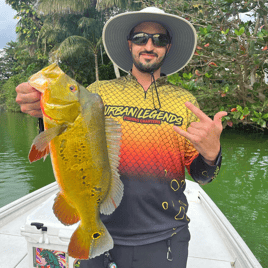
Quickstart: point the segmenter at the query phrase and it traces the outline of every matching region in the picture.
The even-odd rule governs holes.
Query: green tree
[[[2,89],[0,92],[1,95],[1,91],[4,96],[6,109],[9,111],[15,112],[19,112],[20,110],[20,106],[16,103],[15,98],[16,100],[16,93],[15,89],[17,85],[23,82],[27,81],[28,78],[29,77],[24,74],[16,74],[10,78],[3,84]]]
[[[127,0],[75,0],[77,1],[69,0],[60,0],[56,1],[46,0],[39,0],[38,5],[38,10],[42,11],[44,14],[61,13],[82,13],[86,10],[94,8],[96,8],[100,11],[101,10],[112,8],[116,8],[129,9],[135,10],[140,8],[140,3],[137,2],[139,1]]]
[[[49,56],[51,63],[56,61],[62,65],[65,71],[71,71],[73,78],[80,82],[85,82],[87,81],[81,77],[86,73],[84,70],[92,71],[91,68],[91,57],[94,56],[95,68],[95,75],[98,80],[98,53],[100,46],[103,23],[99,12],[94,9],[83,12],[85,14],[58,14],[48,15],[44,22],[43,26],[40,31],[38,39],[38,43],[42,46],[43,53]],[[93,82],[91,78],[88,82]]]
[[[225,119],[224,124],[229,126],[240,123],[254,125],[258,124],[262,128],[266,127],[268,119],[268,86],[264,80],[264,69],[268,67],[267,57],[268,33],[267,14],[268,16],[268,7],[264,0],[255,1],[253,0],[244,1],[232,0],[211,0],[193,1],[158,0],[154,1],[141,1],[143,6],[150,5],[155,5],[170,13],[178,15],[190,21],[194,26],[198,35],[198,42],[196,52],[190,63],[183,70],[169,78],[171,82],[181,85],[192,91],[197,98],[203,110],[212,117],[218,109],[225,110],[231,113]],[[247,21],[242,21],[242,15],[248,17]]]
[[[32,69],[33,71],[41,68],[47,64],[47,57],[43,56],[39,49],[38,50],[37,40],[40,30],[43,24],[43,17],[37,14],[35,7],[37,0],[27,0],[23,1],[17,0],[6,0],[6,3],[10,5],[13,9],[17,11],[15,18],[17,18],[18,22],[16,30],[18,37],[18,41],[14,50],[14,58],[15,60],[13,68],[16,73],[20,73]]]
[[[82,17],[78,23],[78,29],[80,30],[81,36],[75,35],[70,36],[63,41],[58,48],[58,49],[53,52],[53,54],[57,60],[67,60],[72,57],[76,57],[75,62],[79,62],[77,60],[87,53],[94,55],[95,69],[96,80],[99,80],[98,67],[98,52],[102,41],[101,36],[101,29],[100,25],[95,19],[91,18]]]
[[[14,67],[17,63],[17,61],[15,58],[15,52],[18,45],[18,43],[16,42],[10,41],[12,42],[8,42],[0,54],[0,67],[1,71],[0,76],[0,80],[5,80],[12,76],[12,75],[17,74]]]

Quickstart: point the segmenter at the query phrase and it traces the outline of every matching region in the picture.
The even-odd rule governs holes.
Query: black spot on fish
[[[93,239],[98,239],[100,237],[100,233],[96,233],[98,232],[95,233],[91,236],[93,236]]]
[[[101,188],[95,187],[94,186],[94,190],[97,191],[101,191]]]
[[[87,176],[83,176],[82,179],[85,179],[86,177]]]

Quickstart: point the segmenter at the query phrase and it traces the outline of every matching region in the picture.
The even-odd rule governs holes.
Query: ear
[[[132,49],[132,43],[129,39],[128,41],[128,45],[130,52]]]
[[[172,45],[171,43],[167,45],[167,53],[168,53]]]

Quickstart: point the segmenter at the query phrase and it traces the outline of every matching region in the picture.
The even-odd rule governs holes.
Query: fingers
[[[191,141],[191,139],[193,135],[183,130],[179,127],[177,126],[173,126],[173,129],[179,134],[187,139]]]
[[[214,116],[214,122],[217,124],[222,124],[222,117],[226,116],[229,114],[227,112],[223,111],[219,112]]]
[[[187,101],[186,103],[185,101],[185,106],[193,112],[200,120],[201,121],[206,121],[211,120],[206,114],[197,107],[195,106],[191,103]]]
[[[35,117],[42,117],[42,113],[41,109],[40,104],[41,93],[36,90],[28,83],[23,83],[19,85],[18,85],[16,89],[17,93],[16,102],[20,105],[21,109],[21,111]]]
[[[36,89],[31,86],[28,82],[24,82],[24,83],[19,84],[16,88],[17,93],[21,93],[25,94],[37,91]]]
[[[21,105],[30,103],[34,103],[38,101],[40,101],[41,95],[41,93],[37,91],[33,91],[29,93],[17,93],[16,102]]]
[[[28,112],[28,114],[34,117],[38,118],[42,118],[43,116],[43,114],[41,110],[32,110]]]

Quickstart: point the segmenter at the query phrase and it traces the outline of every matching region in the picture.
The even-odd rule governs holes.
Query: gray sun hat
[[[139,11],[122,13],[111,18],[107,21],[104,27],[102,36],[105,49],[107,54],[113,63],[117,65],[121,69],[127,73],[131,70],[133,63],[132,57],[128,47],[127,38],[132,28],[143,22],[155,22],[159,23],[167,29],[172,39],[171,43],[172,45],[170,50],[165,59],[160,71],[166,75],[170,75],[179,71],[190,61],[196,48],[197,38],[196,32],[192,24],[186,20],[178,16],[166,13],[162,10],[155,7],[148,7]]]

